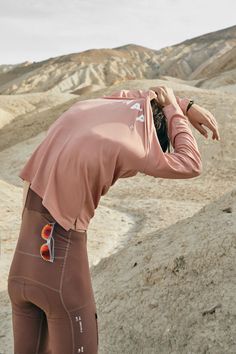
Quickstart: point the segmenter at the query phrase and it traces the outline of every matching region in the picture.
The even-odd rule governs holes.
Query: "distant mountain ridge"
[[[90,264],[96,261],[96,265],[91,270],[98,312],[100,344],[99,353],[154,354],[180,353],[185,354],[215,354],[236,353],[236,270],[235,266],[236,250],[236,160],[235,156],[236,146],[236,95],[225,91],[235,92],[236,75],[234,50],[235,44],[235,27],[198,37],[157,51],[131,43],[114,49],[92,49],[79,53],[73,53],[33,63],[27,61],[18,64],[0,65],[0,204],[1,213],[0,228],[2,250],[0,288],[0,354],[13,354],[12,316],[7,288],[7,277],[20,226],[22,206],[22,182],[18,174],[32,153],[43,140],[50,125],[76,102],[99,97],[124,88],[146,90],[152,86],[169,85],[179,97],[187,97],[214,114],[219,125],[220,141],[212,141],[210,131],[207,139],[191,126],[203,161],[203,173],[195,179],[175,179],[155,178],[139,173],[131,178],[121,178],[103,198],[91,223],[88,235],[88,253]]]
[[[236,91],[236,25],[222,30],[206,34],[159,50],[155,50],[134,44],[129,44],[114,48],[91,49],[78,53],[73,53],[31,63],[26,61],[20,64],[0,66],[0,94],[16,94],[37,92],[64,93],[75,93],[79,95],[91,92],[129,80],[155,79],[170,76],[193,81],[191,84],[201,87],[215,88],[219,87]],[[220,75],[220,83],[216,80]]]

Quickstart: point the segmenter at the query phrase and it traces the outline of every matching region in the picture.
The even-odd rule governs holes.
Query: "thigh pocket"
[[[74,329],[74,333],[75,337],[74,339],[75,343],[75,352],[78,353],[83,353],[83,352],[87,353],[96,354],[98,347],[98,333],[97,314],[93,300],[88,305],[73,311],[74,312],[70,312]]]

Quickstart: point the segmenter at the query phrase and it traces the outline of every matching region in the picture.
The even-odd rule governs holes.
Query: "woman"
[[[213,132],[212,139],[220,139],[217,124],[211,113],[186,98],[182,99],[175,96],[171,88],[161,86],[143,90],[120,90],[108,96],[77,102],[59,117],[49,128],[45,138],[33,153],[19,174],[24,181],[24,189],[22,219],[20,231],[8,278],[8,291],[11,302],[14,339],[14,351],[18,354],[68,354],[83,353],[94,354],[98,352],[98,333],[97,312],[90,274],[87,253],[87,228],[101,198],[118,179],[134,176],[139,172],[156,177],[167,178],[193,178],[201,174],[202,162],[196,141],[190,128],[190,123],[200,132],[206,136],[204,125]],[[174,152],[165,153],[171,142]]]

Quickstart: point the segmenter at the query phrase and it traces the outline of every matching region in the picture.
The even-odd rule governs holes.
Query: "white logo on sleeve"
[[[139,116],[136,118],[136,121],[144,122],[144,118],[145,119],[143,114]]]
[[[135,109],[141,111],[142,111],[140,104],[140,103],[137,102],[130,107],[131,109]]]
[[[141,113],[143,113],[143,109],[142,109],[140,104],[139,102],[135,102],[136,103],[132,104],[133,105],[128,107],[131,109],[137,110]],[[144,122],[145,118],[144,114],[139,115],[136,119],[136,121]],[[127,105],[131,104],[134,100],[121,100],[117,102],[120,103],[125,103]]]

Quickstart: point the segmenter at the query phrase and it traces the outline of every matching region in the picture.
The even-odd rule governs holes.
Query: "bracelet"
[[[188,111],[194,103],[194,101],[192,100],[190,100],[187,107],[186,112],[187,114]]]

